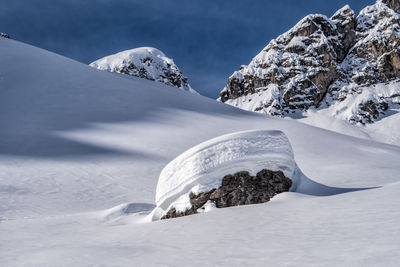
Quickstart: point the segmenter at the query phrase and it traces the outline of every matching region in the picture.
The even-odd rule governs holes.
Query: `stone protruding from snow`
[[[222,183],[219,188],[215,188],[207,192],[203,192],[198,194],[191,193],[189,195],[191,207],[184,211],[177,211],[175,207],[173,207],[160,219],[166,219],[185,216],[203,212],[207,212],[210,207],[222,208],[242,205],[257,204],[268,202],[271,198],[280,193],[287,192],[292,187],[292,182],[289,178],[285,177],[281,170],[276,172],[264,169],[259,172],[254,176],[252,176],[246,171],[236,173],[232,175],[227,175],[223,178]]]
[[[0,32],[0,37],[1,37],[5,38],[10,39],[10,35],[3,33]]]
[[[147,79],[159,82],[185,90],[193,93],[198,94],[190,85],[187,78],[186,78],[175,64],[172,59],[167,57],[163,52],[155,48],[147,47],[142,47],[124,51],[100,59],[91,63],[90,66],[101,70],[120,73]]]
[[[248,66],[243,66],[229,78],[227,86],[221,91],[219,100],[228,104],[247,110],[273,115],[285,116],[291,113],[306,111],[310,108],[324,109],[355,94],[360,94],[363,88],[400,79],[400,14],[396,13],[399,8],[399,1],[385,0],[379,0],[376,4],[364,8],[357,17],[348,5],[337,11],[331,18],[321,15],[310,15],[301,20],[297,25],[271,42],[252,60]],[[385,113],[387,107],[391,106],[396,95],[383,98],[377,95],[352,109],[352,115],[348,120],[352,122],[365,124],[375,120]]]
[[[249,173],[249,175],[254,176],[260,171],[264,169],[272,171],[280,171],[287,177],[294,179],[294,174],[296,167],[291,146],[285,134],[280,131],[255,130],[229,134],[215,138],[200,144],[186,151],[170,162],[161,172],[157,186],[156,195],[156,204],[157,208],[152,212],[152,220],[158,220],[174,207],[177,212],[184,211],[191,208],[190,197],[190,193],[197,194],[208,191],[220,187],[223,179],[226,175],[244,171]]]

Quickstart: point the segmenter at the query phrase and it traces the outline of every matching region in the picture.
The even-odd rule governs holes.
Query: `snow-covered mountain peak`
[[[172,86],[174,86],[193,93],[198,93],[193,89],[192,89],[186,77],[184,77],[182,73],[171,58],[167,57],[163,52],[155,48],[149,47],[142,47],[120,52],[116,54],[104,57],[91,63],[90,66],[97,68],[97,69],[120,73],[156,81]]]
[[[352,29],[354,26],[355,21],[355,17],[356,17],[354,12],[350,7],[349,5],[346,5],[334,13],[334,15],[329,19],[336,25],[343,25],[344,27],[350,25]]]
[[[123,64],[127,64],[131,62],[136,64],[140,59],[141,63],[145,63],[149,64],[151,61],[156,60],[156,64],[157,63],[161,65],[167,64],[174,65],[173,60],[165,56],[163,52],[155,48],[149,47],[139,47],[141,48],[136,48],[120,52],[113,55],[107,56],[95,61],[89,65],[110,71],[117,68]]]
[[[330,18],[333,20],[337,17],[341,17],[354,16],[354,12],[349,5],[346,5],[344,6],[335,12],[333,16]]]
[[[397,2],[383,0],[363,9],[357,17],[352,9],[347,5],[335,12],[331,18],[317,14],[308,15],[287,32],[270,42],[247,66],[243,66],[229,78],[227,86],[221,91],[219,100],[243,109],[274,115],[284,116],[292,113],[303,112],[311,108],[322,109],[331,106],[337,101],[342,101],[351,95],[360,93],[363,88],[381,83],[393,82],[400,78],[400,23],[399,14],[395,12]],[[352,108],[352,116],[348,116],[349,121],[363,124],[375,121],[384,114],[393,104],[398,105],[396,95],[386,95],[385,99],[377,95],[370,99],[365,99],[356,108]]]
[[[337,66],[343,59],[351,44],[355,17],[351,9],[345,7],[334,14],[334,20],[323,15],[315,14],[306,16],[290,30],[269,43],[252,61],[247,67],[243,67],[229,78],[228,84],[221,93],[221,101],[243,108],[275,115],[282,115],[297,109],[307,109],[311,106],[318,106],[326,94],[328,87],[338,75],[339,71]],[[251,95],[257,95],[256,100]]]

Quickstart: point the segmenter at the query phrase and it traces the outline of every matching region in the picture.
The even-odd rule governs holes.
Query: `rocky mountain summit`
[[[91,63],[90,66],[98,69],[103,70],[125,74],[159,82],[185,90],[197,94],[195,90],[191,88],[187,78],[186,78],[175,64],[172,59],[167,57],[163,52],[155,48],[149,47],[142,47],[139,48],[128,50],[102,58]]]
[[[351,122],[364,124],[372,122],[379,118],[389,107],[400,105],[400,84],[393,86],[386,90],[380,90],[374,93],[373,87],[383,83],[393,84],[400,80],[400,5],[398,0],[378,0],[374,5],[364,8],[357,17],[348,5],[339,10],[330,18],[323,15],[308,15],[290,30],[270,42],[247,66],[243,66],[229,78],[227,86],[221,91],[219,100],[226,103],[244,109],[272,115],[283,116],[312,109],[323,109],[337,105],[340,109],[333,109],[332,115],[340,117]],[[351,99],[345,108],[338,103]]]

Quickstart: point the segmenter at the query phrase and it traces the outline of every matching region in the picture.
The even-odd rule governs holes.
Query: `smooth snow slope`
[[[0,39],[0,190],[0,266],[185,266],[197,264],[237,266],[242,265],[334,266],[397,265],[400,254],[399,231],[400,148],[344,135],[306,125],[292,120],[267,117],[242,111],[209,99],[143,79],[118,76],[98,70],[34,47],[11,40]],[[185,150],[202,142],[223,134],[251,129],[282,130],[292,144],[295,160],[302,171],[310,179],[309,184],[320,183],[326,187],[305,186],[296,193],[285,193],[265,204],[216,210],[210,213],[157,222],[137,224],[153,207],[158,176],[165,165]],[[361,191],[356,188],[379,187]]]

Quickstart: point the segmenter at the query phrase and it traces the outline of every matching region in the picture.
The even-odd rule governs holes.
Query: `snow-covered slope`
[[[334,266],[397,265],[400,251],[398,225],[400,218],[399,201],[400,151],[398,147],[339,134],[290,120],[268,117],[248,112],[196,95],[155,82],[134,77],[128,79],[89,67],[74,61],[16,41],[0,38],[0,213],[0,266],[98,266],[223,265],[227,266],[260,265],[315,265]],[[159,174],[168,163],[183,152],[200,143],[224,134],[252,129],[277,130],[283,131],[291,143],[296,164],[309,179],[297,192],[283,193],[266,204],[217,210],[207,213],[184,218],[147,223],[141,223],[153,207]]]
[[[174,63],[172,59],[167,57],[163,52],[155,48],[149,47],[141,47],[120,52],[116,54],[104,57],[93,62],[89,65],[95,68],[111,72],[115,72],[129,75],[143,78],[163,83],[168,85],[177,87],[196,94],[198,93],[189,85],[188,80]]]
[[[291,113],[301,113],[310,109],[322,110],[329,107],[332,115],[354,124],[364,124],[371,123],[392,114],[391,109],[399,107],[400,69],[399,47],[400,41],[400,16],[397,1],[386,1],[378,0],[374,5],[364,8],[357,17],[348,5],[339,10],[330,18],[323,15],[309,15],[287,32],[270,42],[247,66],[243,66],[230,77],[227,85],[221,92],[219,100],[226,103],[243,109],[272,115],[287,116],[296,116]],[[385,88],[388,82],[391,87]]]
[[[346,134],[379,141],[400,146],[400,104],[400,82],[390,82],[385,84],[379,84],[361,88],[360,92],[356,94],[350,95],[342,101],[339,101],[324,109],[311,109],[301,115],[300,121],[319,127]],[[391,99],[385,110],[385,116],[380,116],[380,118],[372,123],[364,125],[358,124],[354,126],[351,122],[355,120],[356,113],[363,114],[364,118],[374,119],[371,114],[378,116],[379,112],[375,108],[374,103],[381,103],[387,99]],[[364,108],[361,111],[359,108],[360,106]]]

